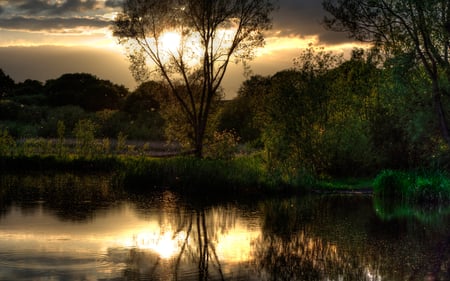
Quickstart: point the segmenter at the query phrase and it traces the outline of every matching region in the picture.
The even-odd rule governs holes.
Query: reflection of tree
[[[44,210],[54,212],[61,220],[80,221],[84,221],[92,219],[95,213],[99,208],[109,204],[118,198],[111,188],[111,175],[105,174],[99,174],[79,175],[71,173],[50,173],[48,174],[10,175],[2,175],[0,184],[1,196],[1,200],[9,205],[14,204],[20,205],[22,213],[32,213],[37,211],[36,204],[43,204]]]
[[[378,274],[376,266],[371,266],[359,255],[345,249],[340,249],[341,245],[328,234],[334,229],[327,229],[328,221],[324,221],[327,217],[332,203],[325,200],[311,201],[305,199],[299,200],[267,201],[262,206],[264,215],[263,222],[263,232],[260,238],[255,244],[254,252],[257,269],[263,278],[269,280],[341,280],[370,280]]]
[[[235,208],[229,207],[206,208],[202,207],[190,208],[173,198],[173,193],[167,192],[160,197],[161,200],[159,204],[151,204],[151,208],[141,209],[142,216],[146,216],[146,211],[158,208],[160,213],[159,222],[160,226],[170,225],[174,230],[171,238],[183,237],[182,241],[179,241],[179,246],[177,254],[169,259],[163,259],[157,253],[143,249],[135,248],[130,249],[126,263],[126,270],[123,272],[127,280],[138,280],[142,278],[151,280],[163,277],[167,280],[225,280],[222,263],[216,251],[219,235],[226,233],[231,226],[232,228],[238,214]],[[140,204],[143,206],[148,204]]]
[[[425,280],[429,277],[436,278],[431,280],[450,280],[449,272],[450,256],[450,240],[448,236],[450,229],[449,218],[444,216],[439,220],[439,225],[425,224],[415,218],[398,218],[388,221],[380,220],[372,208],[372,198],[325,196],[286,200],[269,200],[260,205],[264,215],[262,219],[262,235],[255,243],[254,254],[257,271],[261,272],[261,279],[272,280]]]

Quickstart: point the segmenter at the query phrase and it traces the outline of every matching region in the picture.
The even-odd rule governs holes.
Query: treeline
[[[164,122],[157,110],[159,104],[152,96],[151,83],[146,83],[132,92],[123,86],[115,84],[109,81],[100,79],[90,74],[83,73],[65,74],[58,78],[49,80],[44,83],[34,80],[25,80],[24,82],[16,83],[0,69],[0,128],[8,131],[14,138],[33,138],[37,137],[50,138],[57,138],[57,122],[63,122],[65,129],[65,137],[74,139],[76,125],[81,120],[89,120],[94,124],[96,137],[103,138],[116,138],[121,133],[133,139],[160,140],[164,138],[162,129]]]
[[[267,173],[283,182],[295,185],[295,181],[303,181],[308,177],[325,177],[373,176],[384,169],[415,169],[419,168],[448,170],[450,162],[448,147],[441,137],[434,113],[429,81],[424,74],[424,69],[415,63],[413,57],[402,55],[386,60],[374,51],[354,50],[350,59],[346,60],[341,56],[311,46],[296,59],[292,69],[279,72],[269,77],[252,76],[241,85],[237,97],[229,101],[217,101],[212,114],[205,148],[207,157],[213,155],[222,159],[229,159],[236,151],[237,141],[242,152],[256,151],[262,157]],[[77,123],[81,120],[90,120],[94,125],[97,138],[116,138],[119,134],[129,139],[152,140],[175,139],[184,144],[182,139],[185,120],[181,119],[165,93],[167,89],[162,83],[150,81],[143,84],[131,93],[123,87],[87,74],[67,74],[44,83],[30,80],[18,84],[0,71],[0,129],[6,129],[15,138],[27,138],[40,137],[48,138],[75,137]],[[58,124],[64,124],[64,135],[58,134]],[[450,109],[448,100],[443,100],[445,110]]]
[[[265,149],[269,166],[283,177],[293,178],[312,174],[318,176],[371,176],[384,169],[415,169],[419,168],[444,170],[449,169],[448,146],[439,133],[439,125],[433,109],[433,101],[429,86],[431,82],[424,74],[424,69],[416,64],[413,56],[402,55],[386,60],[376,51],[366,51],[355,49],[349,60],[317,48],[310,47],[297,58],[293,69],[280,72],[270,77],[255,76],[244,82],[236,98],[226,105],[222,112],[219,124],[220,129],[235,129],[243,141]],[[446,112],[450,109],[447,96],[443,101]]]

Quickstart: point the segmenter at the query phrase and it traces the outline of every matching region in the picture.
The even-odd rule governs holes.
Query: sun
[[[162,34],[159,39],[160,43],[160,48],[166,51],[166,52],[174,54],[175,53],[179,50],[181,43],[182,38],[180,34],[176,32],[172,31],[167,31]]]

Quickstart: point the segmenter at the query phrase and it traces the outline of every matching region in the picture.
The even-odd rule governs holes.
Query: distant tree
[[[73,74],[65,74],[57,79],[47,81],[45,87],[45,92],[48,98],[49,105],[58,106],[72,105],[79,106],[88,111],[96,111],[104,109],[119,109],[123,100],[127,96],[128,91],[125,87],[113,84],[112,82],[106,80],[102,80],[90,74],[82,73],[77,73]]]
[[[138,86],[138,88],[130,94],[128,95],[124,104],[123,110],[131,114],[145,113],[145,112],[149,113],[159,111],[162,103],[164,103],[164,100],[167,95],[168,90],[163,83],[161,83],[154,81],[147,81]]]
[[[167,98],[168,89],[164,83],[155,81],[146,81],[137,87],[131,94],[127,96],[123,109],[133,120],[133,131],[124,129],[122,130],[128,134],[130,138],[134,138],[138,136],[140,138],[148,138],[160,140],[164,139],[164,131],[165,121],[162,112],[168,103]]]
[[[369,0],[323,0],[323,7],[333,16],[325,19],[326,24],[331,30],[348,32],[352,38],[363,41],[372,43],[377,47],[383,49],[388,56],[397,56],[401,54],[410,54],[409,58],[422,66],[426,75],[424,79],[429,81],[429,93],[434,106],[438,127],[445,142],[450,145],[450,136],[448,121],[443,99],[450,95],[450,61],[449,57],[450,47],[450,35],[449,31],[450,21],[450,0],[411,0],[405,1],[397,0],[391,1],[381,0],[377,1]]]
[[[243,142],[254,142],[254,144],[260,143],[261,127],[258,120],[263,110],[263,102],[269,93],[271,88],[271,81],[270,77],[265,77],[256,75],[258,76],[253,76],[243,82],[238,91],[238,95],[233,99],[226,102],[220,112],[218,128],[220,130],[234,130]]]
[[[148,0],[128,0],[124,2],[123,11],[116,17],[114,35],[120,38],[120,42],[128,47],[132,71],[136,79],[144,80],[148,78],[146,66],[151,65],[152,71],[164,79],[170,89],[169,93],[177,105],[178,111],[177,115],[181,114],[185,116],[182,121],[187,123],[191,129],[186,131],[191,139],[193,149],[197,157],[202,157],[203,145],[213,102],[218,100],[220,86],[229,64],[234,59],[245,61],[251,58],[255,47],[263,46],[263,32],[269,28],[271,23],[269,16],[274,7],[270,0],[170,0],[166,1]]]
[[[1,98],[9,94],[12,89],[14,88],[15,84],[14,80],[8,75],[5,74],[1,68],[0,71],[0,98]]]
[[[12,91],[10,91],[10,99],[11,99],[21,104],[30,105],[37,105],[41,106],[47,104],[47,100],[44,91],[44,87],[42,82],[35,80],[28,79],[23,82],[17,83]]]
[[[38,95],[43,94],[43,87],[44,89],[42,82],[36,80],[26,79],[25,81],[17,84],[12,94],[16,96],[18,95],[22,96],[29,95]]]

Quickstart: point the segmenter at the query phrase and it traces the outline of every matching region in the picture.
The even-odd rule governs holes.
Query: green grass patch
[[[363,178],[345,178],[343,179],[336,179],[318,180],[316,184],[314,185],[314,189],[320,191],[338,191],[336,192],[345,191],[353,192],[364,191],[372,191],[373,179]]]
[[[374,180],[374,194],[379,197],[396,199],[397,201],[412,202],[442,202],[450,200],[450,178],[447,172],[439,171],[414,171],[410,172],[386,170],[380,173]]]

